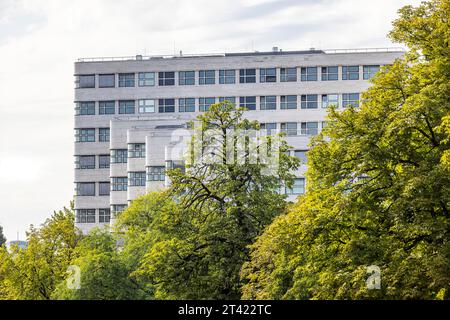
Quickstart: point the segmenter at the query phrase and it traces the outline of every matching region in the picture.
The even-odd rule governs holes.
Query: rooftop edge
[[[226,57],[249,56],[285,55],[318,54],[335,54],[358,53],[378,53],[401,52],[405,52],[405,48],[399,47],[371,48],[343,49],[328,49],[322,50],[313,48],[306,50],[284,51],[275,47],[274,47],[272,51],[237,52],[233,53],[222,53],[200,54],[184,54],[180,51],[179,55],[140,55],[116,57],[102,57],[80,58],[76,61],[81,63],[88,62],[103,62],[126,61],[139,61],[146,60],[169,59],[197,58],[214,57]]]

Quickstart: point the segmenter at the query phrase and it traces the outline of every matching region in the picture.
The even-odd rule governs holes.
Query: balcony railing
[[[233,56],[233,54],[221,53],[199,54],[185,54],[181,53],[178,55],[141,55],[129,56],[109,57],[105,57],[79,58],[77,62],[102,62],[125,61],[157,60],[160,59],[185,58],[217,57]],[[368,48],[346,49],[329,49],[319,50],[324,52],[327,54],[354,53],[368,53],[391,52],[405,52],[406,50],[401,47],[386,47],[384,48]],[[248,53],[249,56],[253,55],[272,54],[287,54],[291,51],[263,52],[258,52],[257,51]],[[313,48],[309,49],[311,50],[300,51],[304,54],[308,54],[309,51],[314,52],[319,51]],[[242,55],[246,55],[245,51]],[[292,53],[296,53],[293,50]]]

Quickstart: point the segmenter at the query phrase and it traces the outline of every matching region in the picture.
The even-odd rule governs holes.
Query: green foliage
[[[80,289],[72,289],[68,288],[66,280],[62,281],[52,295],[52,299],[98,300],[146,299],[148,293],[140,287],[130,276],[130,272],[127,262],[122,254],[117,250],[116,245],[117,240],[114,235],[107,230],[93,229],[80,243],[76,250],[78,258],[72,261],[73,265],[79,267],[80,273]]]
[[[394,28],[390,35],[394,40],[406,43],[412,49],[404,58],[385,68],[376,76],[370,89],[364,94],[361,108],[350,108],[341,112],[331,108],[329,115],[330,125],[312,143],[312,149],[308,155],[308,193],[285,215],[278,218],[252,246],[252,260],[243,267],[242,276],[247,282],[243,290],[245,298],[282,299],[447,299],[450,285],[450,176],[449,165],[450,133],[449,129],[450,99],[449,3],[449,0],[424,2],[419,8],[406,7],[400,10],[400,18],[394,22]],[[381,290],[368,290],[366,284],[368,265],[378,265],[381,270]]]
[[[298,165],[298,160],[283,153],[288,148],[284,141],[281,145],[280,170],[271,174],[263,174],[264,164],[251,164],[248,160],[250,156],[247,152],[242,155],[241,161],[231,161],[226,155],[237,151],[217,141],[227,141],[228,129],[258,129],[258,123],[242,119],[242,110],[236,108],[231,104],[225,102],[211,106],[209,110],[199,117],[201,129],[216,130],[217,134],[212,138],[203,131],[193,139],[203,136],[202,144],[203,150],[210,148],[218,157],[218,162],[194,161],[183,171],[178,169],[168,172],[173,186],[168,191],[150,194],[134,201],[119,219],[119,228],[125,229],[125,244],[124,251],[135,257],[143,257],[140,266],[134,274],[142,281],[154,287],[156,299],[237,299],[241,296],[239,273],[242,265],[248,258],[248,247],[272,219],[285,211],[285,196],[278,193],[281,181],[291,186],[293,177],[290,172]]]
[[[39,229],[32,226],[27,235],[28,247],[24,249],[20,249],[16,246],[7,251],[5,247],[0,247],[0,299],[20,299],[33,300],[50,299],[55,286],[65,277],[66,270],[76,256],[75,249],[78,243],[81,239],[81,235],[76,229],[74,225],[74,214],[72,209],[65,208],[62,210],[54,213]]]

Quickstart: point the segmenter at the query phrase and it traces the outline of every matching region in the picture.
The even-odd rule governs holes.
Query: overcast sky
[[[15,239],[18,230],[21,239],[25,239],[25,231],[30,224],[39,225],[55,210],[69,204],[73,194],[73,134],[74,92],[73,63],[78,57],[123,56],[139,54],[172,54],[181,50],[185,53],[215,53],[257,50],[262,51],[278,46],[284,50],[299,50],[314,47],[319,49],[381,47],[394,46],[386,37],[398,9],[405,4],[420,4],[415,0],[188,0],[183,1],[167,0],[0,0],[0,222],[9,241]]]

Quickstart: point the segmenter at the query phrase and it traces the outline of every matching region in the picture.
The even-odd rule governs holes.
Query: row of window
[[[139,172],[129,172],[127,177],[111,177],[111,184],[108,182],[99,182],[99,196],[109,195],[110,191],[127,191],[127,188],[133,186],[145,187],[147,181],[164,181],[165,176],[164,171],[164,167],[149,167],[145,173],[145,171]],[[76,196],[95,196],[95,182],[78,182],[76,185]],[[304,178],[296,178],[293,188],[286,188],[286,194],[299,194],[304,193]]]
[[[111,217],[115,217],[127,208],[127,204],[115,204],[108,208],[102,208],[98,209],[98,216],[96,216],[96,209],[75,209],[76,217],[76,223],[96,223],[97,221],[100,223],[110,223]]]
[[[131,144],[128,144],[128,149],[111,149],[110,163],[127,163],[127,158],[145,158],[146,155],[144,143],[135,143]],[[302,135],[317,135],[319,128],[319,122],[315,121],[309,122],[288,122],[280,123],[280,130],[291,136]],[[95,142],[95,128],[79,128],[75,130],[75,142]],[[95,156],[91,155],[86,156],[77,156],[75,162],[77,169],[95,169]],[[277,123],[260,123],[261,129],[266,130],[269,135],[273,133],[277,130]],[[107,168],[105,163],[107,160],[106,155],[101,155],[101,161],[99,155],[99,168]],[[109,141],[109,130],[107,140],[103,139],[98,141]],[[322,128],[326,126],[325,122],[322,122]]]
[[[234,69],[210,70],[189,71],[143,72],[133,73],[105,74],[98,74],[98,88],[115,88],[117,81],[118,87],[136,87],[136,82],[139,87],[155,86],[157,84],[160,86],[174,86],[177,81],[179,85],[211,85],[216,84],[216,75],[218,75],[218,83],[223,84],[248,83],[257,83],[257,68],[251,68],[247,69]],[[319,81],[319,74],[321,81],[337,81],[339,78],[339,66],[326,66],[320,67],[315,66],[311,67],[304,67],[278,68],[265,68],[259,68],[259,83],[265,83],[282,82],[296,82],[299,80],[303,82],[310,81]],[[360,65],[352,65],[350,66],[341,66],[341,80],[359,80],[360,76]],[[77,75],[75,80],[76,88],[96,88],[96,74],[88,74],[86,75]],[[373,77],[379,71],[380,65],[362,65],[363,80],[367,80]],[[178,74],[177,80],[176,82],[176,74]]]
[[[98,218],[96,214],[96,209],[76,209],[76,223],[82,224],[85,223],[96,223],[97,221],[100,223],[110,223],[111,217],[112,216],[114,217],[121,212],[126,209],[127,205],[125,204],[116,204],[111,206],[111,208],[102,208],[98,209]],[[292,188],[285,188],[284,192],[287,195],[299,195],[305,193],[305,178],[295,178]],[[142,178],[138,178],[139,182]],[[144,176],[145,178],[145,172],[143,172]]]
[[[257,110],[257,100],[259,103],[259,110],[294,109],[316,109],[320,107],[325,108],[334,105],[338,107],[359,106],[359,101],[360,97],[359,93],[343,93],[341,94],[320,94],[285,95],[279,96],[274,95],[260,96],[245,96],[239,97],[238,103],[240,107],[246,108],[248,110]],[[197,98],[141,99],[137,100],[138,109],[138,113],[142,114],[159,112],[160,113],[174,113],[177,106],[180,113],[189,112],[195,112],[198,105],[198,111],[203,112],[207,111],[211,105],[216,103],[216,97],[203,97]],[[94,101],[76,102],[76,115],[110,115],[116,113],[116,105],[115,101],[98,101],[98,112],[96,112],[96,104]],[[136,114],[136,100],[122,100],[118,102],[118,114]],[[236,104],[236,97],[219,97],[218,102],[227,101]]]

